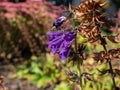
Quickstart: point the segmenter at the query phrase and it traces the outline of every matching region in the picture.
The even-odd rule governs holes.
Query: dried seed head
[[[112,36],[113,35],[107,36],[107,39],[111,41],[113,43],[120,43],[120,34],[119,34]]]
[[[80,79],[77,73],[78,72],[66,71],[65,70],[68,80],[69,81],[73,81],[71,82],[79,84],[80,83]]]
[[[76,19],[77,19],[81,22],[79,26],[78,27],[79,32],[80,30],[80,35],[81,35],[87,39],[88,41],[93,42],[94,42],[100,39],[100,35],[101,33],[99,29],[100,27],[104,25],[104,26],[108,25],[106,23],[107,19],[106,18],[106,14],[102,11],[104,11],[103,5],[104,6],[106,2],[101,2],[101,0],[83,0],[83,2],[77,7],[76,8],[76,12],[75,16],[76,14]]]
[[[93,75],[86,72],[85,72],[81,74],[82,78],[83,78],[90,81],[94,81]]]
[[[90,16],[96,13],[97,12],[101,12],[103,9],[101,5],[101,2],[100,1],[90,0],[83,0],[83,2],[77,7],[76,8],[76,14],[78,17],[78,18],[82,17],[86,18],[84,17]],[[81,18],[81,20],[82,20],[82,19]]]
[[[86,47],[86,46],[82,44],[78,44],[78,55],[80,60],[81,58],[81,63],[82,65],[82,60],[85,60],[87,58],[86,55],[85,51]]]
[[[102,51],[98,53],[94,53],[94,59],[97,61],[101,61],[101,63],[104,59],[111,60],[114,58],[119,58],[120,56],[120,48],[116,48],[118,49],[111,49],[108,51],[107,52],[103,51]]]
[[[69,58],[68,61],[69,63],[72,62],[74,66],[75,63],[78,63],[78,59],[80,64],[84,63],[83,62],[83,59],[84,61],[87,57],[86,53],[85,52],[86,46],[82,44],[79,43],[77,49],[76,53],[73,48],[71,50],[69,54]]]
[[[87,23],[81,23],[79,26],[80,35],[86,38],[88,41],[93,42],[97,41],[99,39],[101,31],[100,33],[98,26],[91,26],[93,25],[90,26],[89,22],[87,26]]]

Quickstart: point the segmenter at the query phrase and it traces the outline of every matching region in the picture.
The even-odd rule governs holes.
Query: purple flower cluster
[[[71,46],[72,42],[74,41],[76,36],[76,32],[72,30],[70,31],[68,31],[64,33],[60,30],[56,31],[51,31],[46,34],[50,35],[49,42],[48,41],[48,46],[51,50],[53,54],[54,54],[58,53],[60,57],[61,60],[66,60],[66,59],[69,54],[69,53]]]
[[[65,60],[66,60],[66,59],[69,54],[72,42],[75,40],[76,35],[76,31],[73,30],[73,29],[69,29],[63,32],[62,30],[53,31],[49,31],[47,34],[50,36],[48,44],[48,48],[50,48],[53,54],[54,54],[58,53],[60,57],[60,59]],[[61,26],[66,19],[66,17],[62,16],[58,18],[57,18],[53,24],[53,27],[56,27],[57,30],[57,27]]]

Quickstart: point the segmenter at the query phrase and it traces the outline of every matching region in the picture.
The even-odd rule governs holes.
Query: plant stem
[[[114,90],[116,90],[116,86],[114,74],[111,62],[108,58],[107,61],[109,65],[110,72],[112,79]],[[99,38],[101,38],[100,41],[101,39],[101,44],[103,47],[106,53],[107,53],[107,49],[105,45],[106,44],[102,44],[102,37]],[[106,42],[106,41],[105,40],[105,42]]]
[[[111,61],[108,61],[109,66],[112,78],[114,89],[115,90],[116,90],[116,85],[114,75],[112,66]]]
[[[82,80],[81,75],[81,71],[80,64],[80,60],[78,60],[77,65],[78,72],[79,74],[80,86],[80,90],[83,90]],[[75,51],[77,54],[77,38],[75,38]]]
[[[83,90],[82,80],[81,76],[81,72],[80,63],[78,59],[78,65],[77,66],[79,74],[80,84],[80,86],[81,90]]]

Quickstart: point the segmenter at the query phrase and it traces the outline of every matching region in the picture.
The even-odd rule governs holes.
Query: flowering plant
[[[108,69],[103,73],[107,73],[111,74],[111,77],[113,82],[113,86],[114,90],[117,90],[118,88],[116,85],[115,78],[115,74],[119,74],[116,72],[120,72],[120,70],[118,69],[113,69],[112,63],[112,59],[118,59],[120,55],[120,48],[108,50],[107,45],[107,39],[111,41],[111,42],[115,41],[115,37],[119,36],[107,35],[105,35],[103,31],[104,31],[104,27],[105,28],[109,29],[111,25],[111,21],[105,16],[107,16],[104,9],[108,6],[109,2],[108,1],[94,0],[83,0],[80,5],[76,7],[73,11],[71,10],[69,11],[69,15],[66,16],[64,15],[56,19],[54,23],[53,24],[52,30],[47,33],[50,37],[48,42],[48,46],[51,50],[53,54],[58,54],[62,60],[71,61],[74,63],[76,62],[79,73],[79,74],[71,72],[72,71],[66,71],[67,75],[68,75],[70,80],[79,84],[81,89],[79,90],[84,90],[84,84],[85,80],[82,78],[84,78],[90,81],[94,81],[94,78],[91,76],[93,75],[86,72],[81,72],[81,68],[83,65],[84,60],[88,58],[86,57],[89,56],[86,52],[86,45],[84,44],[89,43],[95,45],[93,46],[97,45],[97,44],[102,46],[104,50],[99,52],[93,52],[93,57],[95,61],[103,63],[105,61],[108,63],[109,69]],[[78,36],[82,36],[80,37],[84,38],[84,42],[80,42],[77,38]],[[69,25],[69,27],[63,27],[69,20],[71,23],[72,25]],[[73,23],[75,23],[78,22],[78,24],[72,24]]]

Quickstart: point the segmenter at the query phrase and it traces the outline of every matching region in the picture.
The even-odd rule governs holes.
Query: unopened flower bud
[[[61,25],[66,19],[66,17],[62,16],[58,18],[57,18],[55,22],[54,21],[53,26],[57,27],[60,26],[61,26]]]

